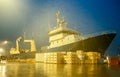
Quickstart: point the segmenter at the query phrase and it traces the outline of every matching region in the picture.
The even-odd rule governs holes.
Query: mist
[[[116,2],[109,1],[109,3],[106,1],[98,1],[98,2],[93,0],[92,3],[90,0],[86,1],[82,1],[66,0],[25,0],[0,0],[0,36],[1,34],[0,40],[4,40],[5,39],[11,41],[12,44],[11,47],[15,47],[15,40],[20,36],[24,37],[24,31],[26,34],[26,39],[30,39],[34,38],[36,43],[37,48],[39,51],[41,47],[44,46],[49,45],[48,34],[49,27],[53,28],[54,27],[56,26],[56,19],[55,14],[58,10],[59,11],[61,12],[61,16],[65,16],[65,21],[68,22],[69,26],[70,27],[76,29],[83,35],[99,32],[109,30],[115,30],[118,32],[115,41],[120,42],[118,39],[120,38],[119,25],[120,16],[120,12],[117,7],[118,6]]]

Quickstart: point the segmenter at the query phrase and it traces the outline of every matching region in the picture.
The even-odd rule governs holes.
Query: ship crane
[[[24,42],[26,42],[30,43],[30,47],[31,45],[30,49],[31,53],[32,52],[36,51],[35,41],[33,39],[31,40],[24,40]]]
[[[16,51],[19,51],[19,42],[21,41],[22,37],[19,37],[16,41]]]
[[[10,50],[10,54],[16,54],[20,53],[19,42],[21,41],[22,37],[18,37],[16,40],[16,48],[11,48]]]

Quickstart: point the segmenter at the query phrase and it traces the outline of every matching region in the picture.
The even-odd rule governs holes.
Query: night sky
[[[73,28],[77,29],[82,35],[92,34],[107,31],[114,31],[118,34],[117,35],[106,52],[107,54],[111,55],[111,54],[115,55],[119,53],[120,53],[120,50],[118,50],[118,47],[120,47],[120,5],[120,1],[118,0],[0,0],[0,41],[7,40],[11,43],[10,46],[10,47],[14,47],[15,45],[15,41],[19,36],[23,36],[23,33],[26,32],[26,37],[28,38],[32,38],[33,36],[36,42],[37,48],[39,51],[42,45],[43,46],[48,45],[48,37],[47,33],[49,28],[48,25],[49,23],[51,28],[52,27],[56,26],[56,23],[55,14],[58,10],[60,11],[62,16],[66,16],[65,17],[66,22],[68,22],[70,27]]]

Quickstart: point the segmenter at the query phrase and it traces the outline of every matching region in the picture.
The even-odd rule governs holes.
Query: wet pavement
[[[119,77],[120,75],[120,67],[119,65],[115,66],[109,66],[105,64],[52,64],[36,63],[20,63],[12,62],[10,63],[0,63],[0,77]]]

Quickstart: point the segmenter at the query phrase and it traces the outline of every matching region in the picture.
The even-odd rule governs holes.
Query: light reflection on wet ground
[[[52,64],[36,63],[7,63],[5,64],[0,64],[0,77],[119,77],[120,75],[120,66],[110,66],[103,64],[81,64],[83,65],[79,64]]]

